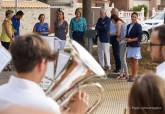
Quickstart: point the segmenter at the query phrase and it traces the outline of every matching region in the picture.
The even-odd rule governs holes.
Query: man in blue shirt
[[[98,41],[98,56],[100,65],[106,70],[110,70],[111,69],[110,58],[110,49],[109,38],[110,22],[110,18],[106,16],[106,12],[105,9],[102,8],[100,11],[100,17],[97,22],[96,27],[97,34],[99,38]],[[105,57],[105,61],[104,59]]]
[[[19,27],[20,29],[20,19],[23,17],[24,13],[20,10],[16,13],[17,14],[13,16],[12,19],[12,25],[14,29],[14,37],[17,38],[20,34]]]

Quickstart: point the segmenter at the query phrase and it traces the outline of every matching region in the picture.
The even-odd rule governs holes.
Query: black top
[[[55,36],[62,40],[66,40],[66,36],[67,32],[66,34],[66,29],[68,26],[68,25],[67,21],[65,21],[61,24],[60,25],[57,21],[55,24],[54,28],[55,32]]]

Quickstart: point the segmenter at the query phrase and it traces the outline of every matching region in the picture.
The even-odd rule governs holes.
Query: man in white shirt
[[[150,53],[152,61],[161,64],[157,66],[156,70],[156,74],[160,76],[165,79],[165,25],[161,25],[163,26],[159,26],[155,28],[154,29],[151,35],[150,44]]]
[[[55,60],[55,53],[51,51],[51,50],[47,42],[40,38],[39,36],[35,35],[26,35],[28,36],[23,36],[19,38],[14,42],[12,44],[10,48],[10,50],[12,57],[13,64],[15,68],[16,72],[16,76],[11,76],[8,83],[1,86],[0,87],[0,97],[8,100],[11,104],[15,104],[21,106],[34,107],[42,109],[47,111],[54,112],[54,114],[60,114],[64,112],[61,112],[57,103],[52,99],[46,96],[39,84],[41,80],[45,74],[47,66],[48,61],[52,61]],[[67,113],[72,114],[85,114],[85,113],[87,109],[87,103],[84,99],[87,97],[83,93],[79,93],[75,98],[77,99],[73,102],[69,104],[70,110],[69,112],[65,112],[65,114]]]
[[[47,111],[44,110],[31,107],[26,107],[15,105],[9,105],[8,107],[4,108],[0,108],[0,114],[55,114],[53,112]]]

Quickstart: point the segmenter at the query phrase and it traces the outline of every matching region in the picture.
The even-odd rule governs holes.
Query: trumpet
[[[57,101],[61,108],[64,109],[68,103],[71,97],[80,90],[85,90],[85,88],[95,88],[95,90],[97,90],[96,96],[97,94],[98,99],[92,104],[87,113],[91,113],[100,104],[103,99],[104,93],[104,89],[101,84],[97,82],[93,82],[92,80],[96,78],[105,78],[105,72],[92,56],[79,44],[71,39],[70,38],[64,51],[57,50],[57,58],[55,62],[50,64],[48,70],[51,69],[53,76],[45,76],[43,80],[42,85],[47,95]],[[53,40],[47,42],[51,43],[54,39],[54,48],[56,48],[58,41],[61,41],[57,38],[52,37],[50,38],[44,38],[48,40]],[[53,43],[52,46],[53,48]]]

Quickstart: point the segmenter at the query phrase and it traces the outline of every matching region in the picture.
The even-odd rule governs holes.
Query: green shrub
[[[143,7],[144,9],[144,16],[147,17],[148,9],[149,8],[145,5],[137,5],[139,6],[134,6],[133,9],[133,11],[141,11],[142,9]]]

